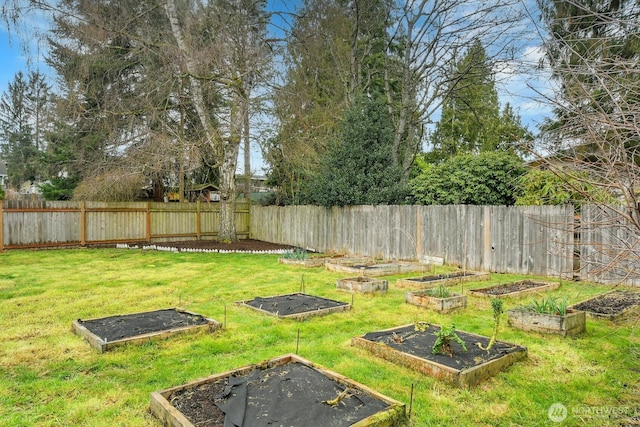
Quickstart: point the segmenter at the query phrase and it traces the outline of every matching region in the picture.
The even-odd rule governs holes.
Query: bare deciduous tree
[[[223,0],[215,2],[213,9],[208,9],[205,3],[197,4],[181,21],[175,0],[165,0],[164,5],[178,49],[185,73],[189,76],[190,96],[196,109],[208,143],[215,154],[220,172],[220,225],[219,238],[224,241],[236,241],[235,220],[236,172],[239,150],[249,111],[249,102],[252,85],[267,62],[265,36],[266,15],[264,10],[265,1]],[[203,84],[215,85],[212,89],[217,91],[227,103],[227,108],[217,114],[223,118],[218,118],[207,109],[202,88]],[[188,41],[185,35],[188,21],[204,13],[207,27],[202,40],[192,36]],[[215,126],[224,122],[227,126]],[[213,68],[207,70],[203,65]]]
[[[388,80],[386,86],[389,105],[395,107],[390,109],[395,125],[394,155],[407,174],[414,158],[422,146],[425,125],[431,123],[434,115],[441,106],[447,91],[455,88],[455,82],[450,81],[452,67],[460,54],[467,50],[474,39],[481,40],[487,51],[487,62],[495,67],[501,60],[509,60],[515,42],[522,34],[521,23],[524,17],[518,1],[493,1],[477,3],[461,2],[457,0],[407,0],[396,3],[397,24],[391,36],[391,43],[396,43],[403,49],[400,66],[400,95],[394,95],[392,91],[393,86]]]
[[[605,1],[586,2],[570,1],[562,3],[539,1],[544,14],[547,33],[551,35],[546,44],[547,58],[560,85],[558,96],[553,100],[556,119],[546,124],[546,136],[550,144],[547,149],[557,154],[550,157],[539,156],[545,166],[567,180],[591,205],[582,209],[582,231],[581,264],[586,277],[607,281],[640,282],[640,276],[640,130],[640,5],[632,1],[609,2]],[[603,203],[602,192],[617,200],[613,205]],[[581,189],[595,187],[602,191],[588,193]]]

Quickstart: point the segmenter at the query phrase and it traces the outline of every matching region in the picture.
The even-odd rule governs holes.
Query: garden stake
[[[414,383],[412,383],[411,386],[410,398],[408,415],[409,419],[411,416],[413,399],[414,395]]]

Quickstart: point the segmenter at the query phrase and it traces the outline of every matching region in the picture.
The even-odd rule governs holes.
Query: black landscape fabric
[[[245,302],[247,305],[272,313],[277,313],[281,316],[292,314],[296,314],[336,307],[348,305],[348,303],[341,302],[302,293],[293,294],[269,297],[257,297],[250,301]]]
[[[372,332],[365,334],[362,338],[372,342],[384,343],[398,351],[424,359],[428,359],[459,370],[467,369],[483,363],[523,349],[522,347],[497,340],[489,352],[481,349],[478,344],[486,348],[490,338],[469,334],[459,330],[455,332],[466,345],[468,351],[464,351],[460,344],[455,341],[451,343],[454,350],[453,356],[442,354],[433,354],[432,350],[436,339],[436,333],[440,331],[440,326],[430,325],[424,330],[419,331],[412,325],[395,328],[391,330]]]
[[[199,325],[203,325],[208,323],[207,319],[200,315],[196,315],[179,311],[174,309],[163,309],[154,311],[125,315],[121,315],[83,321],[84,320],[78,319],[78,323],[84,326],[95,335],[108,342],[137,336],[149,333],[158,332],[188,326]]]
[[[254,369],[248,375],[230,378],[221,401],[216,400],[216,404],[225,414],[224,427],[243,427],[302,426],[345,427],[383,410],[389,407],[386,403],[360,391],[351,389],[347,392],[345,397],[335,406],[330,405],[325,402],[335,398],[346,388],[315,369],[297,363],[289,364],[267,369]]]

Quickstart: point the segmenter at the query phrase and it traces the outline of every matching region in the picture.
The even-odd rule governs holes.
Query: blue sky
[[[21,71],[26,74],[31,69],[39,70],[46,73],[48,69],[43,60],[44,47],[45,45],[41,39],[43,35],[48,27],[49,20],[43,13],[31,11],[26,13],[26,18],[20,22],[17,28],[13,27],[8,31],[5,22],[0,20],[0,93],[4,93],[18,71]]]
[[[6,91],[8,83],[13,80],[14,75],[20,70],[26,68],[25,58],[18,45],[18,41],[14,36],[10,46],[9,37],[6,29],[2,28],[0,31],[0,56],[1,60],[0,75],[0,94]]]

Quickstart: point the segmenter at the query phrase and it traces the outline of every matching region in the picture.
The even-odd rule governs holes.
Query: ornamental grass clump
[[[306,250],[305,249],[296,247],[293,250],[283,253],[282,258],[287,259],[299,261],[303,261],[308,259],[308,255]]]
[[[439,286],[434,288],[429,291],[429,295],[430,297],[439,298],[449,298],[451,294],[449,290],[443,285],[439,285]]]
[[[565,316],[567,312],[567,301],[566,297],[560,298],[553,297],[549,295],[546,297],[539,300],[534,299],[531,303],[523,307],[525,310],[531,312],[535,313]]]

